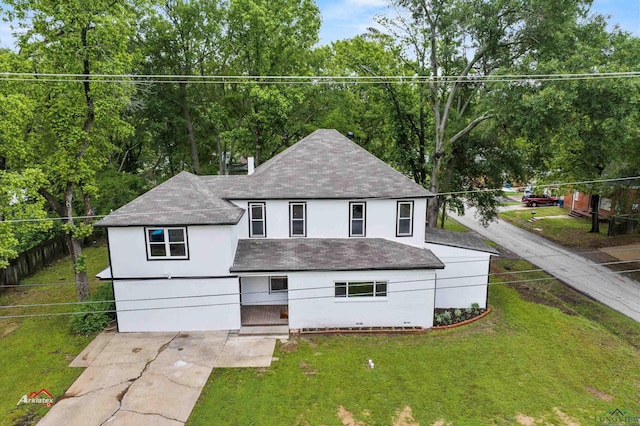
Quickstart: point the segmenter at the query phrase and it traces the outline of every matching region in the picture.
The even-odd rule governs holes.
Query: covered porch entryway
[[[241,305],[241,326],[255,326],[278,325],[288,325],[288,305]]]
[[[287,326],[289,322],[288,299],[288,280],[287,276],[281,275],[273,276],[257,275],[245,275],[240,277],[241,324],[243,327],[252,326]]]

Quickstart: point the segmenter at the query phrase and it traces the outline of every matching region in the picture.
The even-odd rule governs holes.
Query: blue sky
[[[377,14],[386,13],[386,0],[316,0],[321,10],[323,22],[320,34],[321,44],[326,44],[332,41],[351,37],[363,33],[366,29],[374,24],[373,17]],[[592,11],[598,13],[611,16],[611,24],[618,24],[622,29],[630,32],[640,37],[640,0],[594,0]],[[0,21],[0,47],[13,47],[14,41],[8,24]]]
[[[366,29],[374,24],[373,17],[377,14],[385,13],[388,9],[386,7],[386,0],[316,0],[321,10],[323,21],[320,36],[322,45],[332,41],[351,37],[363,33]],[[619,25],[622,29],[630,32],[640,37],[640,0],[594,0],[592,10],[593,12],[611,16],[610,23]]]

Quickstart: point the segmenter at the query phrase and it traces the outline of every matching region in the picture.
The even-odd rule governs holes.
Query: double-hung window
[[[413,208],[414,204],[413,201],[398,201],[397,206],[397,215],[396,236],[412,236],[413,232]]]
[[[362,202],[349,202],[350,218],[349,216],[350,221],[349,236],[352,237],[365,237],[366,221],[366,203]]]
[[[249,217],[249,234],[250,238],[266,238],[266,204],[263,202],[259,203],[248,203]]]
[[[292,202],[289,204],[290,230],[290,237],[306,237],[306,203],[302,202]]]
[[[387,297],[387,281],[349,281],[347,282],[335,282],[335,297],[338,298],[366,297],[370,297],[374,298],[379,297]]]
[[[149,260],[162,259],[188,259],[188,248],[186,227],[172,227],[170,228],[146,228],[147,251]]]

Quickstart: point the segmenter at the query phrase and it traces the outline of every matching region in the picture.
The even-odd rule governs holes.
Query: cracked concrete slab
[[[68,365],[71,367],[77,367],[84,368],[88,367],[103,350],[116,334],[113,332],[102,332],[95,337],[93,341]]]
[[[140,376],[147,363],[139,362],[134,363],[129,363],[119,364],[115,369],[113,365],[101,366],[89,366],[64,394],[67,396],[78,396],[101,389],[109,388],[119,384],[134,380]]]
[[[95,359],[91,364],[93,366],[103,366],[113,364],[128,364],[138,362],[142,362],[147,363],[156,357],[160,348],[171,341],[178,333],[120,333],[113,337],[109,343]]]
[[[183,423],[175,420],[168,419],[156,414],[143,414],[124,410],[120,410],[110,419],[104,425],[125,425],[148,426],[178,426],[183,425]]]
[[[120,403],[115,397],[96,392],[76,397],[70,397],[58,401],[38,424],[41,426],[73,426],[100,425],[110,418],[120,408]]]
[[[163,375],[149,374],[144,374],[141,378],[134,382],[127,393],[123,398],[121,406],[123,410],[131,411],[142,413],[157,414],[169,419],[182,422],[186,422],[201,392],[202,387],[190,387],[175,383]]]
[[[147,425],[180,425],[186,422],[214,366],[223,367],[263,367],[270,366],[275,345],[275,338],[241,337],[228,338],[228,331],[201,331],[181,333],[119,333],[110,338],[106,344],[99,342],[88,350],[89,355],[82,360],[90,363],[87,368],[40,422],[40,425]],[[98,346],[104,346],[99,352]]]

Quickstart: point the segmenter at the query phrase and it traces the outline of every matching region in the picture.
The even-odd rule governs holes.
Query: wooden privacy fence
[[[0,289],[4,286],[16,284],[22,279],[40,270],[52,262],[68,254],[68,249],[64,239],[64,236],[60,235],[44,242],[20,254],[18,258],[12,260],[6,269],[0,269]]]

